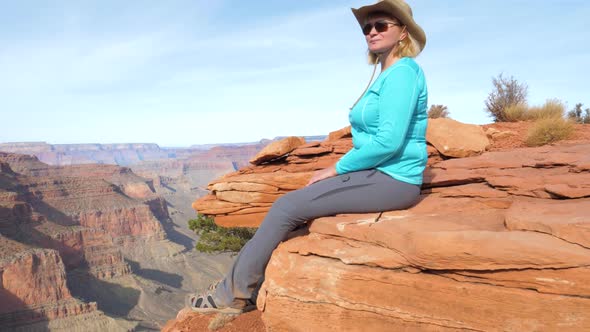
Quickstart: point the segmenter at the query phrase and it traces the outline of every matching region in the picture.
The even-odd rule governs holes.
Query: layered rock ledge
[[[535,148],[521,148],[502,151],[471,153],[461,146],[429,142],[431,158],[427,169],[420,202],[410,209],[369,214],[340,215],[317,219],[309,223],[309,234],[284,241],[273,253],[257,303],[268,331],[466,331],[590,331],[590,197],[590,141],[585,140]],[[298,146],[286,156],[224,176],[210,184],[211,195],[192,204],[199,212],[214,215],[218,224],[235,226],[256,225],[274,200],[283,193],[301,187],[313,171],[331,164],[350,147],[350,139],[344,131],[322,142]],[[471,157],[451,159],[443,154],[451,150],[454,155]],[[446,146],[441,152],[432,146]],[[429,129],[439,125],[431,121]]]

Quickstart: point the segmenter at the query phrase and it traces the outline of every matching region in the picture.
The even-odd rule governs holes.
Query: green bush
[[[528,88],[526,84],[518,82],[517,80],[512,77],[508,78],[503,77],[502,73],[496,78],[492,78],[492,81],[494,88],[492,92],[490,92],[485,102],[486,110],[492,117],[494,122],[503,122],[508,121],[505,116],[505,109],[514,105],[526,105],[526,100],[528,92]]]
[[[560,117],[558,118],[543,118],[536,121],[529,131],[526,138],[525,143],[528,146],[539,146],[551,143],[569,138],[572,134],[574,130],[572,123]]]
[[[211,253],[214,252],[239,252],[244,245],[252,238],[256,231],[256,228],[232,227],[228,228],[215,225],[213,217],[198,214],[197,219],[188,220],[189,228],[200,236],[195,248],[201,252]]]

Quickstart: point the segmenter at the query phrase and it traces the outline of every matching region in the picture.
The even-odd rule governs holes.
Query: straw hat
[[[396,18],[403,24],[407,26],[407,29],[411,35],[418,43],[421,51],[423,49],[426,43],[426,36],[424,30],[414,21],[412,11],[409,5],[404,0],[382,0],[372,5],[364,6],[357,9],[352,8],[352,11],[360,25],[363,26],[368,15],[374,12],[384,12],[390,14]]]

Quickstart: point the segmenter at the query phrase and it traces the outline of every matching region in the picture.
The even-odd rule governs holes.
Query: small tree
[[[244,245],[252,238],[256,231],[256,228],[233,227],[227,228],[216,225],[212,217],[198,214],[196,219],[188,220],[189,228],[200,236],[196,246],[197,251],[210,253],[213,252],[239,252]]]
[[[583,104],[579,103],[575,105],[574,109],[570,110],[568,113],[568,118],[576,122],[576,123],[585,124],[590,124],[590,108],[586,108],[583,112],[582,108]]]
[[[504,78],[502,73],[498,77],[492,78],[494,89],[488,96],[485,102],[486,110],[492,117],[494,122],[502,122],[507,121],[504,111],[508,107],[521,104],[525,106],[528,92],[528,88],[526,84],[519,82],[511,76],[510,78]]]
[[[445,118],[449,117],[449,112],[447,106],[441,105],[431,105],[430,109],[428,111],[428,118]]]

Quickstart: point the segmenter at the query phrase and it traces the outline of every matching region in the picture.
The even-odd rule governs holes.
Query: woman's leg
[[[309,186],[286,194],[274,203],[254,236],[241,250],[232,268],[221,283],[216,287],[215,297],[222,306],[231,306],[235,300],[243,301],[252,297],[252,293],[263,276],[267,264],[273,251],[286,237],[289,232],[311,219],[342,213],[367,213],[408,208],[415,203],[420,193],[420,187],[396,180],[387,175],[376,170],[366,170],[337,176],[320,181]]]

